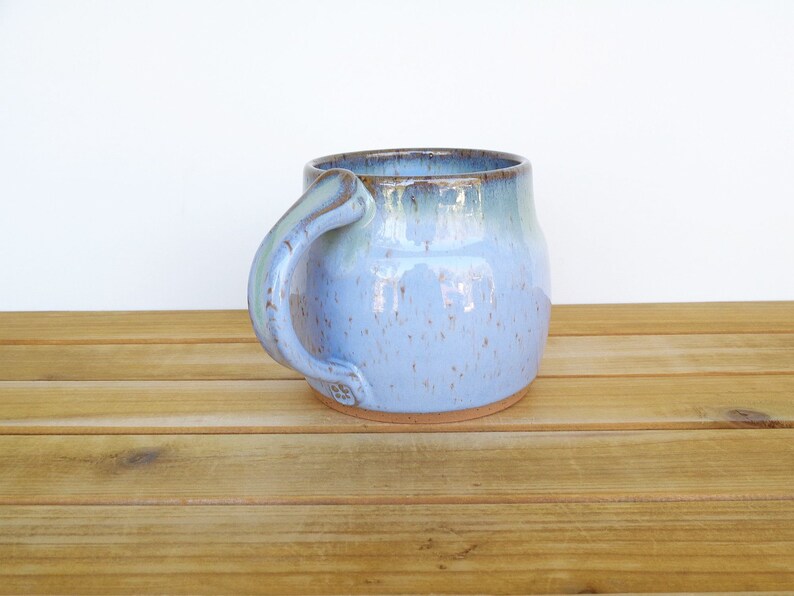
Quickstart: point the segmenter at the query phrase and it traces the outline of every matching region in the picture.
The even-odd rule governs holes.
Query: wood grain
[[[767,502],[587,503],[509,505],[327,506],[62,507],[0,507],[0,593],[168,594],[266,593],[293,594],[450,593],[471,594],[651,592],[661,588],[671,591],[785,590],[794,585],[794,504],[790,501]]]
[[[210,311],[22,312],[0,312],[0,344],[61,344],[174,343],[256,342],[245,310],[218,310]],[[633,335],[741,333],[794,333],[794,301],[782,302],[749,302],[574,305],[553,305],[550,335]]]
[[[274,362],[257,343],[173,344],[80,345],[0,345],[0,380],[238,380],[299,379],[301,375]],[[573,336],[549,338],[540,372],[541,376],[586,376],[708,374],[794,374],[794,334],[713,334],[708,335]]]
[[[509,433],[347,434],[343,440],[334,434],[0,436],[0,504],[354,504],[483,503],[589,501],[794,499],[794,429],[757,430],[631,431]]]
[[[315,399],[305,381],[97,381],[46,382],[12,381],[0,382],[0,434],[40,434],[261,433],[291,433],[515,431],[746,428],[790,428],[794,426],[794,375],[659,377],[537,378],[524,399],[504,412],[478,419],[452,424],[410,425],[378,423],[347,416],[327,408]]]

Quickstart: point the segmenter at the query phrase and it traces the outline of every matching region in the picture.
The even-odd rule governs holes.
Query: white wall
[[[534,164],[536,203],[552,254],[553,299],[556,303],[794,299],[794,2],[435,2],[430,0],[390,2],[22,2],[0,2],[0,310],[243,308],[249,263],[261,238],[300,193],[302,164],[312,157],[347,150],[408,146],[463,146],[504,150],[527,155]]]

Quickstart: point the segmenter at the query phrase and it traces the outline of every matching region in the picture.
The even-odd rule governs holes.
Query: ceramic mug
[[[275,360],[301,373],[322,402],[333,408],[359,417],[385,421],[422,422],[464,420],[500,410],[519,400],[537,374],[548,331],[550,312],[549,269],[546,245],[534,211],[531,164],[523,157],[499,152],[457,149],[406,149],[348,153],[319,158],[305,165],[303,194],[264,239],[255,256],[248,284],[249,311],[258,340]]]

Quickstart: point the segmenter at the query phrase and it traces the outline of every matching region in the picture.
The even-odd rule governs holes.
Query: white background
[[[249,263],[263,235],[300,194],[302,164],[313,157],[341,151],[404,146],[457,146],[498,149],[526,155],[534,164],[536,205],[550,248],[555,303],[793,299],[794,290],[794,2],[436,2],[428,0],[413,2],[21,2],[0,2],[0,310],[243,308]]]

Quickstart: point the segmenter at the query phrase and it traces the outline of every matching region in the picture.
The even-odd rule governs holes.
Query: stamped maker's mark
[[[332,397],[338,402],[344,405],[354,405],[356,402],[356,398],[349,386],[339,383],[332,383],[328,385]]]

